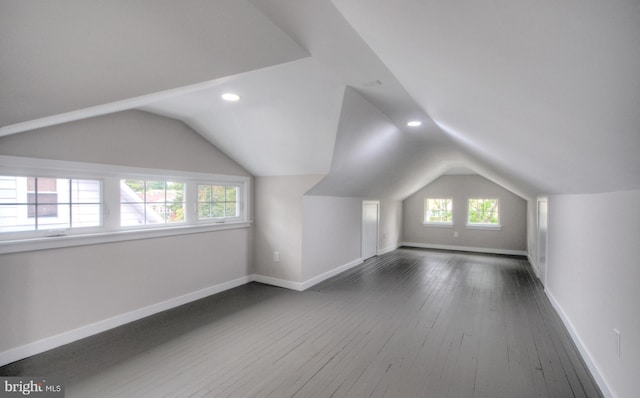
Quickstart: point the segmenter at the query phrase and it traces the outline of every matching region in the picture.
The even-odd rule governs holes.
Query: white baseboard
[[[303,291],[315,285],[358,265],[363,263],[363,259],[359,258],[348,263],[321,274],[304,282],[295,282],[262,275],[254,274],[251,277],[253,281],[298,291]]]
[[[251,275],[251,280],[257,282],[287,289],[299,291],[303,291],[304,289],[301,283],[262,275],[256,274]]]
[[[527,252],[523,251],[502,249],[485,248],[473,247],[460,246],[448,245],[430,244],[410,242],[402,242],[402,246],[422,248],[432,249],[447,250],[484,253],[510,255],[527,256]]]
[[[545,288],[545,292],[549,300],[561,319],[568,331],[573,341],[594,378],[605,398],[617,398],[603,376],[596,362],[593,358],[590,352],[583,342],[578,333],[561,306],[550,291]]]
[[[337,275],[354,267],[363,263],[363,259],[359,258],[350,262],[314,277],[302,283],[303,290],[305,290],[336,275]]]
[[[540,273],[536,263],[532,257],[530,256],[532,255],[527,254],[527,258],[532,267],[537,278],[540,280]]]
[[[400,246],[397,244],[393,244],[377,251],[377,255],[382,255],[390,252],[397,249]]]
[[[250,275],[235,279],[158,303],[119,315],[36,341],[4,351],[0,353],[0,366],[8,364],[61,346],[117,327],[184,304],[254,281],[298,291],[303,291],[327,279],[362,263],[360,258],[312,278],[304,282],[294,282],[261,275]]]
[[[174,298],[103,320],[65,332],[14,348],[8,350],[0,353],[0,366],[8,364],[21,359],[47,351],[52,349],[114,328],[143,318],[217,293],[239,286],[243,285],[251,281],[251,276],[246,276],[237,279],[225,282]]]

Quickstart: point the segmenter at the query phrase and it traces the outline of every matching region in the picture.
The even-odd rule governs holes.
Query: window
[[[208,185],[198,184],[198,220],[217,219],[231,219],[239,217],[239,186],[233,185]]]
[[[185,182],[179,182],[159,181],[124,179],[120,181],[120,226],[126,226],[156,224],[178,223],[185,221]]]
[[[468,217],[467,221],[468,225],[487,226],[499,226],[499,203],[498,199],[476,198],[470,198],[468,201]]]
[[[0,154],[0,253],[6,253],[167,236],[249,227],[250,177],[142,168],[6,156]]]
[[[452,198],[425,198],[424,223],[427,224],[453,224],[452,213]]]
[[[27,203],[29,203],[28,210],[28,217],[32,218],[36,216],[36,207],[37,209],[37,217],[57,217],[58,213],[58,206],[55,204],[58,202],[57,185],[57,179],[53,178],[45,178],[27,177]],[[36,187],[36,181],[37,183],[37,190]]]
[[[97,179],[81,179],[26,176],[12,176],[2,175],[0,179],[0,233],[7,232],[12,232],[64,230],[72,228],[95,227],[102,225],[102,182]]]

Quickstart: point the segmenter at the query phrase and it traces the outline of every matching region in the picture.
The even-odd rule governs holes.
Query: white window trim
[[[466,198],[466,217],[465,229],[486,230],[502,230],[501,218],[501,211],[500,198],[491,196],[483,195],[473,195]],[[478,223],[471,223],[468,221],[469,217],[469,199],[484,199],[495,200],[498,204],[498,224]]]
[[[423,225],[427,227],[437,227],[448,228],[452,228],[454,227],[454,223],[452,222],[423,222]]]
[[[499,224],[490,224],[472,223],[468,223],[465,225],[465,229],[487,230],[501,230],[503,225]]]
[[[200,219],[197,215],[197,206],[198,202],[196,199],[196,204],[195,223],[200,224],[209,224],[213,223],[220,224],[224,224],[243,221],[242,218],[242,213],[245,209],[247,201],[246,202],[247,198],[243,197],[239,203],[240,209],[240,216],[236,217],[216,217]],[[240,187],[241,192],[246,189],[242,185],[237,182],[222,182],[219,184],[212,183],[211,181],[195,181],[195,187],[196,191],[194,191],[195,196],[197,199],[197,185],[217,185],[236,186]]]
[[[104,231],[103,227],[90,226],[92,227],[60,228],[44,228],[32,231],[22,231],[6,232],[0,233],[0,243],[5,242],[21,241],[25,240],[56,237],[70,235],[76,235],[78,230],[85,234],[98,233]],[[47,177],[67,179],[84,179],[99,180],[101,183],[101,188],[100,205],[104,205],[104,181],[99,177],[70,177],[57,175],[55,170],[48,169],[46,170],[38,170],[38,177]],[[4,171],[18,175],[17,173],[12,173],[10,168],[5,168],[0,159],[0,174],[5,175]],[[100,216],[100,222],[104,225],[104,212]],[[30,177],[34,175],[25,174],[20,176]],[[7,157],[0,155],[0,158]]]
[[[13,234],[6,240],[0,240],[0,254],[104,243],[226,230],[250,227],[252,223],[250,211],[250,177],[155,169],[31,158],[0,155],[0,175],[12,175],[48,177],[62,177],[94,179],[102,180],[103,227],[95,227],[61,230],[62,236],[46,236],[49,231],[23,238],[13,238]],[[125,179],[156,179],[170,181],[185,181],[186,185],[185,197],[187,222],[126,227],[120,227],[120,198],[119,181]],[[197,198],[195,187],[197,183],[239,185],[241,189],[241,218],[220,222],[220,219],[197,220],[197,202],[190,199]]]
[[[423,226],[427,226],[451,228],[454,226],[453,217],[454,206],[453,202],[453,198],[445,197],[427,197],[426,195],[423,199]],[[450,199],[452,204],[452,221],[447,222],[443,222],[425,221],[426,212],[427,208],[427,199]]]

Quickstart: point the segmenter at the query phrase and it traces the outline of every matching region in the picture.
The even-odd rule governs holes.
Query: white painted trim
[[[0,254],[87,245],[199,233],[250,227],[251,177],[226,175],[186,171],[155,169],[103,164],[0,155],[0,173],[7,175],[33,175],[54,177],[103,179],[103,204],[105,209],[119,207],[119,189],[115,194],[104,188],[115,178],[137,178],[160,177],[164,180],[178,179],[187,183],[186,189],[194,189],[197,183],[222,183],[239,186],[241,190],[244,215],[236,219],[219,222],[212,220],[200,221],[195,215],[195,201],[187,196],[187,220],[179,225],[163,225],[124,227],[109,224],[108,218],[103,217],[104,225],[89,229],[84,228],[70,229],[61,233],[62,236],[45,236],[38,231],[26,234],[19,233],[0,234]]]
[[[545,292],[549,300],[561,319],[568,331],[573,341],[594,378],[605,398],[617,398],[617,396],[608,384],[595,360],[589,350],[580,337],[576,329],[571,322],[562,307],[549,290],[545,288]]]
[[[0,254],[14,253],[39,250],[109,243],[133,240],[156,238],[181,235],[211,232],[252,227],[250,222],[238,222],[230,223],[218,224],[186,225],[174,227],[141,229],[137,230],[128,230],[89,234],[83,234],[64,236],[57,236],[6,241],[0,241]]]
[[[465,229],[480,230],[502,230],[502,226],[499,224],[467,224],[469,223],[465,224]]]
[[[548,249],[549,251],[548,222],[549,217],[548,208],[548,197],[538,197],[536,201],[536,207],[535,211],[536,215],[535,226],[535,253],[532,254],[536,259],[536,267],[535,267],[538,278],[541,280],[542,284],[546,286],[547,273],[548,269]],[[544,255],[545,261],[544,268],[544,273],[540,279],[541,271],[540,264],[538,261],[540,258],[540,247],[541,243],[540,236],[540,223],[541,219],[540,212],[540,207],[541,203],[545,203],[547,207],[545,223],[546,225],[546,231],[544,243],[544,247],[545,251]]]
[[[453,228],[454,226],[453,222],[449,223],[428,222],[423,222],[423,226],[428,227],[447,228]]]
[[[257,274],[251,275],[251,280],[257,282],[274,286],[288,289],[298,291],[303,291],[302,283],[266,276]]]
[[[298,291],[303,291],[334,276],[339,274],[363,263],[363,259],[359,258],[348,263],[309,279],[304,282],[295,282],[272,277],[256,274],[252,274],[252,280],[257,282]]]
[[[527,258],[532,267],[537,278],[540,279],[539,269],[538,269],[537,265],[532,257],[530,253],[527,253]]]
[[[346,271],[354,267],[363,263],[362,258],[358,258],[350,262],[314,277],[302,283],[303,291],[334,276]]]
[[[379,200],[362,200],[362,209],[361,232],[361,259],[363,256],[363,252],[365,247],[364,242],[365,221],[364,214],[364,206],[369,205],[375,205],[377,210],[376,221],[375,254],[376,256],[379,249],[380,235],[380,218],[381,206]]]
[[[446,250],[461,251],[469,252],[486,253],[494,254],[513,255],[526,256],[529,254],[525,251],[513,250],[488,248],[472,247],[460,246],[448,245],[430,244],[410,242],[402,242],[402,246],[422,248],[431,249]]]
[[[326,272],[301,283],[255,274],[242,277],[167,300],[90,324],[14,348],[0,353],[0,366],[8,364],[58,347],[117,327],[206,297],[246,284],[253,281],[298,291],[303,291],[329,278],[363,263],[362,259],[358,258],[348,263]]]
[[[8,350],[0,353],[0,366],[8,364],[21,359],[47,351],[55,348],[123,325],[179,306],[194,301],[243,285],[251,281],[251,276],[245,276],[229,281],[225,282],[177,297],[93,323],[87,325],[14,348]]]
[[[382,255],[390,252],[395,250],[399,248],[399,246],[398,244],[394,244],[389,246],[388,246],[385,248],[378,250],[377,255]]]

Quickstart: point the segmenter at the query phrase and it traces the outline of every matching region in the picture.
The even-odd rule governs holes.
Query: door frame
[[[535,259],[540,279],[544,286],[546,286],[547,278],[548,252],[548,235],[549,231],[548,220],[548,212],[549,210],[547,197],[538,197],[536,201],[536,257]],[[545,216],[544,223],[545,227],[544,244],[541,244],[541,213],[540,209],[541,204],[545,204]],[[543,263],[540,258],[545,258]]]
[[[375,248],[375,252],[373,256],[367,257],[370,258],[378,255],[379,245],[380,223],[380,201],[376,200],[362,200],[362,217],[361,240],[361,257],[363,261],[365,260],[363,251],[365,247],[364,242],[364,232],[365,228],[364,227],[365,219],[364,214],[366,205],[376,205],[377,212],[376,217],[376,231]]]

